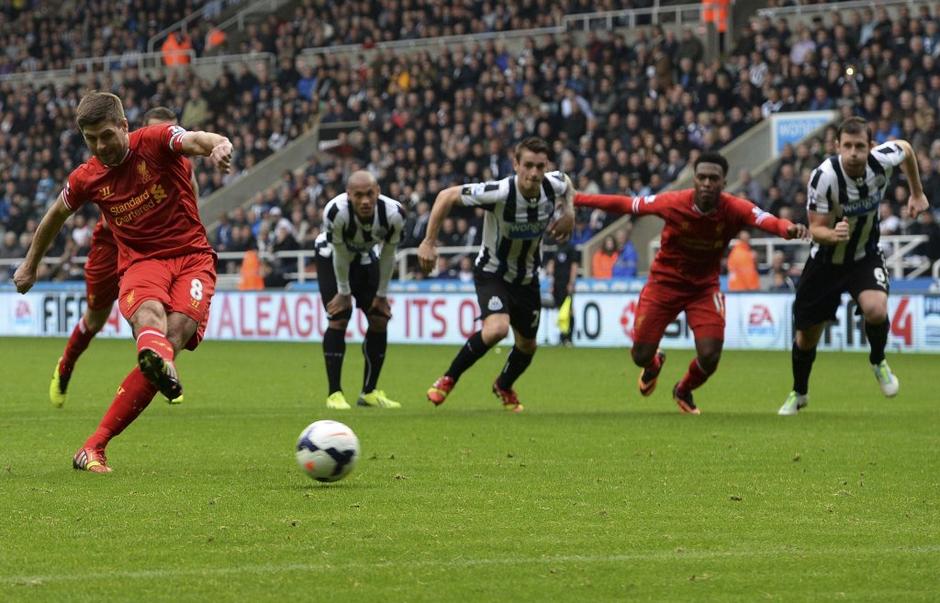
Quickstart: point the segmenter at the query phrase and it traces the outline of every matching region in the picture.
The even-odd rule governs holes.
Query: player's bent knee
[[[515,345],[519,350],[528,355],[532,355],[536,352],[537,346],[536,340],[523,338],[520,337],[516,339]]]
[[[102,329],[110,315],[110,308],[106,310],[87,310],[84,316],[85,324],[86,326],[91,332],[96,333]]]
[[[886,308],[879,307],[863,310],[863,313],[865,321],[870,324],[877,325],[884,323],[888,317]]]
[[[328,323],[328,328],[338,330],[345,332],[347,328],[348,324],[348,320],[329,320]]]
[[[136,333],[145,328],[156,328],[163,332],[167,332],[167,319],[165,311],[163,307],[159,302],[149,300],[142,303],[133,315],[130,321]]]
[[[704,355],[698,357],[701,368],[710,374],[716,371],[721,357],[721,351],[716,352],[710,352]]]
[[[369,330],[380,332],[386,332],[388,323],[388,318],[381,316],[369,316],[368,321],[368,326]]]

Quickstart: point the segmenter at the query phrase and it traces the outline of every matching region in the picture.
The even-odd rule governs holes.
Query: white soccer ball
[[[311,424],[301,433],[296,446],[296,459],[302,470],[313,479],[323,482],[332,482],[342,479],[352,471],[360,455],[360,445],[357,437],[349,427],[342,423],[330,420],[320,420]]]

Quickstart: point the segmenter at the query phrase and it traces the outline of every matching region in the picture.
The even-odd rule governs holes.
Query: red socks
[[[163,333],[153,327],[149,327],[142,330],[137,337],[137,346],[138,354],[144,350],[150,350],[155,352],[165,361],[172,362],[174,358],[174,351],[172,346]]]
[[[683,392],[690,392],[699,387],[706,382],[710,375],[700,365],[696,357],[690,362],[688,370],[678,385],[678,389]]]
[[[85,351],[97,332],[93,332],[88,328],[83,315],[72,331],[59,364],[59,373],[62,375],[67,375],[71,373],[80,355]]]
[[[103,449],[111,439],[119,434],[138,417],[149,404],[155,395],[157,390],[141,372],[136,366],[129,374],[118,389],[112,405],[107,411],[94,434],[85,443],[85,447]]]
[[[662,368],[662,364],[660,354],[656,352],[653,356],[651,361],[644,368],[645,371],[649,371],[651,376],[657,376]]]

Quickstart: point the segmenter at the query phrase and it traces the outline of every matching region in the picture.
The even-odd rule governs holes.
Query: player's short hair
[[[841,141],[843,133],[851,135],[866,134],[869,144],[872,139],[872,133],[867,121],[863,118],[858,116],[854,116],[846,119],[838,126],[836,141]]]
[[[93,91],[84,96],[77,107],[76,114],[77,123],[80,130],[84,130],[85,127],[107,121],[119,124],[126,118],[121,100],[115,95],[107,92]]]
[[[523,150],[528,150],[534,153],[544,153],[550,160],[552,155],[552,150],[547,141],[540,137],[532,136],[534,137],[527,137],[517,144],[514,153],[516,160],[520,159]]]
[[[167,107],[163,106],[157,106],[148,110],[143,116],[143,123],[146,125],[148,121],[155,120],[161,122],[170,122],[174,123],[177,121],[177,117],[174,111]]]
[[[727,159],[719,153],[714,151],[709,151],[700,154],[696,159],[692,169],[696,169],[700,163],[704,163],[717,164],[722,168],[723,176],[727,176],[729,169],[729,165]]]

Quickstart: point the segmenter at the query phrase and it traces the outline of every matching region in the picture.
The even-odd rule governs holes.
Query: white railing
[[[881,246],[885,253],[887,265],[892,272],[892,277],[899,280],[919,277],[930,271],[932,278],[940,284],[940,260],[932,263],[926,258],[909,254],[919,245],[929,240],[927,235],[889,235],[880,237]],[[312,279],[306,272],[306,263],[317,256],[316,250],[296,250],[260,254],[263,260],[294,260],[295,270],[284,274],[285,278],[302,283]],[[750,246],[766,259],[758,264],[761,269],[769,268],[773,252],[785,248],[808,248],[807,242],[799,240],[789,240],[773,237],[751,238]],[[417,258],[417,247],[398,249],[396,256],[399,280],[410,280],[409,264],[412,258]],[[439,256],[454,257],[464,255],[477,256],[479,245],[465,246],[438,247]],[[42,263],[51,266],[57,266],[64,262],[82,266],[88,260],[84,255],[70,258],[52,257],[43,258]],[[246,252],[218,252],[220,262],[235,261],[241,264]],[[11,269],[22,262],[23,258],[0,259],[0,268]],[[649,242],[650,257],[654,257],[661,244],[658,237]],[[542,253],[554,251],[555,245],[542,244]],[[802,266],[802,261],[795,261],[793,265]],[[738,241],[734,238],[728,246],[732,246]],[[220,273],[220,278],[226,274],[231,276],[235,273]],[[591,260],[586,257],[581,265]]]
[[[135,52],[116,55],[109,55],[98,57],[88,57],[71,60],[71,71],[75,73],[87,73],[118,70],[122,70],[129,67],[134,67],[142,70],[162,66],[165,57],[186,57],[187,61],[178,66],[184,66],[192,63],[196,57],[195,51],[191,50],[176,50],[164,52],[153,52],[143,53]]]
[[[305,269],[307,262],[316,258],[317,254],[316,250],[294,250],[260,254],[263,259],[291,260],[295,262],[294,270],[284,273],[285,278],[302,283],[311,280]],[[396,251],[396,262],[398,266],[398,280],[410,280],[409,259],[417,257],[417,248],[406,248]],[[439,247],[438,252],[440,256],[476,255],[479,250],[479,245],[474,246]],[[245,252],[218,252],[218,258],[222,262],[235,260],[240,263],[244,257]],[[17,263],[22,260],[5,260],[10,264]],[[554,248],[549,246],[543,246],[543,250],[549,250]],[[4,260],[0,260],[0,266],[4,264]]]
[[[642,17],[649,17],[649,24],[674,24],[678,25],[693,24],[700,22],[701,18],[702,5],[698,3],[669,6],[660,6],[657,0],[652,7],[636,9],[625,9],[566,15],[562,19],[562,24],[568,31],[589,31],[601,29],[610,30],[617,26],[633,28],[637,27]],[[592,27],[596,25],[601,27]]]
[[[923,4],[931,4],[924,0],[853,0],[845,2],[806,4],[799,4],[783,7],[758,9],[757,16],[775,18],[782,17],[829,14],[835,11],[841,12],[854,9],[884,7],[889,8],[905,5],[911,8]]]
[[[276,65],[277,58],[273,53],[267,52],[252,52],[248,53],[199,57],[193,59],[192,64],[194,67],[230,65],[234,63],[265,63],[271,74]]]
[[[880,237],[880,245],[885,255],[887,268],[892,272],[891,276],[896,279],[914,278],[920,276],[930,269],[930,261],[924,258],[910,253],[920,245],[928,241],[927,235],[888,235]],[[790,240],[774,237],[763,237],[759,238],[751,238],[749,244],[763,259],[759,264],[759,268],[768,269],[774,252],[783,248],[805,248],[808,256],[809,245],[806,241],[798,240]],[[653,258],[661,245],[661,238],[657,237],[649,242],[649,257]],[[737,239],[733,239],[729,244],[729,248],[737,244]],[[793,265],[802,266],[803,261],[794,261]]]

